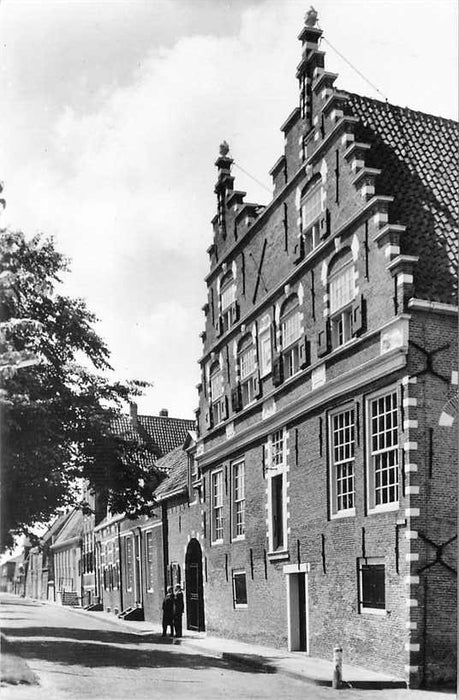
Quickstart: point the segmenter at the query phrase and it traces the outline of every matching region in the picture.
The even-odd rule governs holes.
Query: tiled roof
[[[155,491],[155,497],[161,500],[181,488],[185,489],[187,485],[187,479],[188,457],[186,452],[179,446],[166,455],[161,459],[156,462],[156,467],[166,472],[168,475]]]
[[[54,544],[57,545],[62,544],[68,540],[82,535],[83,531],[83,514],[80,509],[76,508],[69,513],[65,522],[55,539]]]
[[[141,444],[148,447],[154,457],[159,458],[164,456],[178,445],[182,445],[189,430],[195,430],[196,426],[194,420],[181,419],[162,416],[151,416],[137,415],[137,425],[135,428],[129,416],[119,416],[112,424],[114,432],[118,435],[136,440]],[[147,464],[151,464],[150,460]]]
[[[376,193],[393,196],[395,200],[390,209],[390,222],[406,225],[406,232],[401,235],[401,253],[420,257],[414,269],[415,295],[420,298],[449,303],[457,303],[457,203],[459,177],[458,168],[458,124],[454,121],[396,106],[358,95],[348,93],[347,112],[361,120],[356,130],[356,140],[371,143],[371,149],[366,159],[366,165],[382,169],[382,173],[376,180]]]

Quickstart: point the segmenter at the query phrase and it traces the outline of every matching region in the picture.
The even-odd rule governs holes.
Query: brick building
[[[217,213],[213,220],[214,239],[209,249],[210,266],[199,392],[197,457],[203,498],[202,535],[207,629],[211,632],[330,658],[334,646],[342,645],[347,661],[404,676],[411,686],[453,679],[456,667],[456,443],[452,428],[439,418],[457,390],[457,278],[456,255],[457,128],[454,122],[336,89],[337,75],[326,71],[315,14],[310,10],[299,36],[303,53],[297,69],[299,103],[282,126],[286,149],[272,168],[273,198],[267,206],[244,202],[245,192],[235,189],[228,144],[222,143],[217,161]]]
[[[119,614],[133,608],[132,615],[156,619],[159,614],[158,601],[162,600],[164,592],[163,547],[161,525],[161,507],[149,518],[143,517],[133,520],[123,514],[113,515],[108,511],[103,518],[93,525],[94,559],[93,583],[96,593],[93,599],[106,610]],[[195,421],[169,417],[166,409],[162,410],[159,416],[147,416],[137,415],[136,405],[131,405],[131,416],[121,417],[114,429],[119,434],[136,440],[148,448],[147,456],[143,455],[144,463],[157,478],[157,483],[166,478],[171,467],[169,453],[173,454],[176,447],[183,444],[189,431],[195,429]]]

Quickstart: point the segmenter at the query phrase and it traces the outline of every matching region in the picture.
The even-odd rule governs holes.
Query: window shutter
[[[254,385],[253,383],[254,389],[254,396],[255,398],[259,398],[261,396],[262,392],[262,384],[260,380],[260,376],[258,371],[254,378]]]
[[[221,399],[221,416],[222,420],[226,420],[228,417],[228,403],[226,395]]]
[[[304,368],[310,365],[311,361],[310,350],[310,342],[307,338],[305,335],[300,343],[299,348],[299,358],[300,368]]]
[[[328,319],[324,329],[318,333],[317,338],[317,356],[322,357],[328,353],[331,349],[330,336],[330,323]]]
[[[272,373],[273,385],[276,387],[282,383],[284,378],[283,373],[283,362],[282,353],[278,353],[273,357],[272,366]]]
[[[323,239],[329,236],[331,231],[330,212],[328,208],[327,208],[324,215],[320,221],[320,238]]]
[[[366,302],[362,295],[359,296],[354,303],[352,310],[352,326],[353,336],[357,336],[363,333],[366,329]]]
[[[304,236],[301,234],[298,242],[294,249],[295,256],[294,261],[296,263],[300,262],[304,258],[305,254],[305,247]]]
[[[230,313],[231,325],[234,325],[239,319],[239,305],[237,301],[236,301],[231,305],[230,309]]]
[[[234,388],[232,389],[231,394],[231,400],[232,408],[233,412],[237,412],[241,410],[242,406],[242,400],[240,386],[239,384]]]
[[[216,333],[217,337],[220,337],[222,335],[223,331],[223,320],[221,316],[218,316],[216,326]]]
[[[205,426],[207,430],[208,430],[212,428],[212,413],[210,407],[205,413]]]

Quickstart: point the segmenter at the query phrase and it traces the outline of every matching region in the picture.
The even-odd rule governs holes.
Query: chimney
[[[159,415],[161,417],[168,417],[168,409],[164,408],[160,410]]]
[[[133,427],[137,427],[138,412],[138,408],[137,403],[133,402],[130,402],[130,416]]]

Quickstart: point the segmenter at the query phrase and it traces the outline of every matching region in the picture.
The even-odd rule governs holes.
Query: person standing
[[[176,637],[182,637],[182,617],[184,610],[184,602],[182,589],[180,584],[176,584],[174,591],[174,628]]]
[[[167,633],[167,628],[170,627],[171,635],[172,637],[174,634],[174,601],[173,590],[172,586],[167,587],[166,595],[163,601],[162,606],[163,615],[162,616],[162,630],[163,628],[162,636],[165,637]]]

